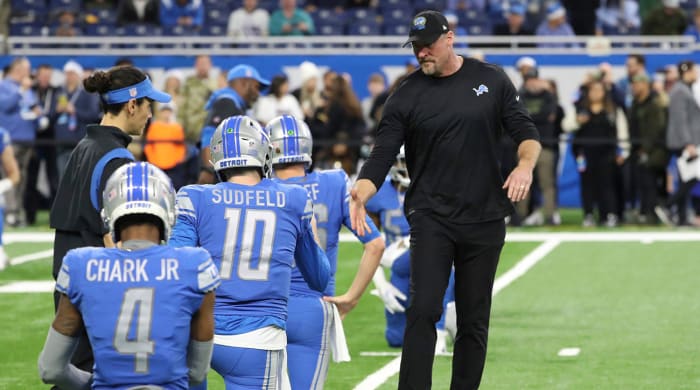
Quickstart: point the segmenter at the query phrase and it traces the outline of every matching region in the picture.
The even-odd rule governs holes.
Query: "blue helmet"
[[[255,120],[247,116],[241,115],[227,118],[220,123],[212,136],[210,148],[211,154],[211,163],[217,173],[222,170],[233,168],[256,167],[260,168],[263,178],[267,176],[271,167],[271,147],[268,135]]]
[[[311,133],[305,122],[290,115],[282,115],[271,120],[267,125],[265,129],[269,136],[272,144],[272,165],[288,163],[298,163],[302,162],[310,165],[312,161],[311,157],[312,153],[313,142]]]
[[[109,227],[115,242],[120,240],[119,234],[115,230],[115,225],[120,218],[133,214],[146,214],[154,216],[162,221],[164,230],[161,239],[165,240],[169,235],[170,230],[175,221],[175,192],[171,180],[165,173],[155,166],[146,162],[134,162],[119,167],[107,180],[103,194],[103,203],[102,218]]]

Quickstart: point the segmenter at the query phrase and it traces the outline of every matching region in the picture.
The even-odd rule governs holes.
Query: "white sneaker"
[[[1,245],[0,248],[0,271],[4,270],[8,265],[9,267],[9,259],[5,252],[3,247]]]
[[[447,331],[443,330],[437,329],[437,339],[435,349],[435,356],[445,356],[450,354],[447,350],[447,341],[446,343],[447,335]]]
[[[540,210],[536,210],[538,211],[535,211],[526,218],[523,221],[523,226],[539,226],[544,224],[544,218],[542,213]]]

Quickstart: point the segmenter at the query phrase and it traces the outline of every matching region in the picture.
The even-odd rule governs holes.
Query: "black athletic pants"
[[[54,280],[56,279],[62,265],[62,261],[65,255],[69,250],[81,247],[90,246],[103,246],[104,243],[102,239],[97,240],[95,236],[86,232],[75,232],[56,230],[54,242],[53,273]],[[72,358],[71,363],[81,370],[92,372],[94,362],[92,350],[84,328],[79,335],[79,342]],[[55,309],[57,309],[61,293],[54,291],[54,297]]]
[[[399,389],[430,389],[436,336],[435,324],[441,316],[443,299],[454,259],[455,273],[455,291],[457,322],[458,329],[454,348],[451,389],[478,389],[485,362],[492,290],[496,270],[505,235],[505,222],[500,220],[475,224],[461,225],[450,224],[426,211],[415,211],[409,217],[411,237],[411,255],[410,300],[406,313],[406,323],[400,371]]]

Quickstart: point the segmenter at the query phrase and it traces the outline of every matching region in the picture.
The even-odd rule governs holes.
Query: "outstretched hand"
[[[518,165],[510,174],[506,180],[502,188],[507,190],[507,197],[513,202],[518,202],[526,198],[533,179],[532,169],[524,166]]]
[[[352,229],[360,236],[364,236],[365,232],[369,232],[371,230],[366,220],[366,216],[365,201],[360,198],[358,188],[354,186],[350,191],[349,207],[351,224]]]

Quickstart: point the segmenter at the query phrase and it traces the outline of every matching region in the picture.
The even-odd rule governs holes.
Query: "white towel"
[[[330,331],[330,346],[334,363],[351,361],[351,356],[350,356],[340,314],[335,304],[332,304],[333,310],[333,325]]]

